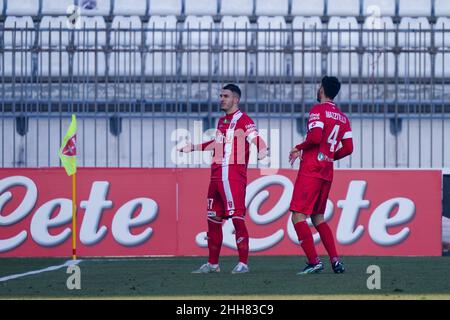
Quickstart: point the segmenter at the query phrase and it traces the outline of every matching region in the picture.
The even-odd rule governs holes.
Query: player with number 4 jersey
[[[292,221],[301,245],[308,259],[307,265],[299,274],[315,273],[323,271],[323,265],[317,256],[312,235],[306,220],[310,216],[330,257],[332,268],[335,273],[344,273],[344,267],[338,256],[331,230],[324,220],[324,213],[333,178],[333,162],[349,155],[353,152],[353,146],[352,133],[349,120],[333,101],[339,92],[341,85],[337,78],[324,76],[317,94],[318,104],[312,107],[309,114],[309,120],[307,126],[307,135],[305,141],[293,148],[290,153],[289,160],[292,166],[297,158],[301,159],[300,165],[290,206],[292,214]]]

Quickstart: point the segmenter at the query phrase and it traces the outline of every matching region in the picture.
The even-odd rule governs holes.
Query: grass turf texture
[[[191,274],[190,272],[205,262],[205,257],[135,258],[97,259],[84,259],[79,265],[81,272],[81,290],[68,290],[65,283],[70,275],[65,272],[67,268],[11,280],[0,283],[0,299],[19,298],[59,298],[68,299],[76,298],[186,299],[386,299],[450,299],[450,257],[343,257],[347,272],[343,274],[334,274],[326,257],[321,257],[326,269],[320,274],[299,276],[295,274],[304,266],[303,257],[287,256],[250,257],[251,273],[232,275],[230,272],[237,262],[237,257],[221,257],[221,274]],[[41,269],[51,266],[63,264],[68,259],[54,258],[0,258],[0,277]],[[378,265],[381,269],[381,290],[369,290],[366,285],[369,276],[366,272],[368,265]]]

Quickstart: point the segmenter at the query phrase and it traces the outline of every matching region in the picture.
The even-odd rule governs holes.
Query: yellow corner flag
[[[73,260],[76,260],[77,255],[76,250],[76,233],[77,235],[76,226],[76,173],[77,169],[76,156],[76,131],[77,127],[76,122],[76,116],[72,114],[72,120],[68,130],[62,142],[59,154],[62,163],[65,169],[68,176],[72,176],[72,254]]]
[[[76,116],[72,114],[72,120],[68,130],[62,142],[61,147],[59,152],[59,156],[68,176],[70,176],[76,173],[77,164],[76,161],[76,132],[77,128],[76,121]]]

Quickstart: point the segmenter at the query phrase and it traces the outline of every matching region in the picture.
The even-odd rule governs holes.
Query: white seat
[[[385,51],[381,49],[379,51],[377,50],[374,52],[367,52],[363,54],[362,69],[362,73],[363,77],[369,77],[377,79],[381,79],[385,77],[395,77],[395,56],[393,53]]]
[[[391,17],[395,16],[395,12],[396,0],[364,0],[363,14],[364,16],[381,17]]]
[[[115,0],[113,15],[130,16],[145,16],[147,13],[147,0]]]
[[[220,45],[222,45],[227,48],[233,48],[240,47],[244,48],[251,44],[251,31],[244,31],[250,29],[250,22],[247,16],[234,17],[230,16],[226,16],[222,18],[220,26],[221,31],[220,32],[218,41]]]
[[[235,77],[242,77],[248,75],[250,72],[250,58],[248,54],[244,52],[240,52],[233,50],[235,51],[223,51],[219,54],[218,71],[218,76]]]
[[[414,0],[413,4],[410,0],[399,0],[399,15],[402,17],[417,17],[430,16],[432,7],[431,0]]]
[[[221,2],[221,9],[220,14],[226,16],[226,15],[239,16],[243,16],[241,15],[249,16],[253,14],[253,0],[227,0]]]
[[[65,49],[59,49],[63,52],[58,52],[54,50],[50,52],[40,52],[38,55],[38,75],[41,76],[48,77],[69,76],[69,57],[68,53],[63,50]]]
[[[258,18],[257,23],[258,29],[263,29],[258,32],[257,38],[258,40],[257,44],[258,50],[256,68],[256,74],[262,76],[280,76],[285,74],[285,53],[282,51],[287,43],[287,35],[285,31],[286,29],[286,23],[283,17],[270,17],[262,16]]]
[[[146,53],[145,64],[145,75],[150,76],[174,76],[177,74],[176,57],[176,52],[167,49],[164,51],[155,51],[155,52],[151,50]]]
[[[140,53],[135,50],[131,49],[126,51],[113,51],[110,56],[108,61],[109,69],[109,77],[126,76],[137,76],[141,75],[142,61]]]
[[[359,16],[360,14],[360,1],[358,0],[328,0],[328,7],[327,12],[329,16]]]
[[[321,66],[321,52],[296,52],[293,56],[293,70],[294,76],[303,77],[319,77],[322,75]]]
[[[435,46],[448,48],[450,47],[450,32],[446,31],[445,33],[443,30],[450,30],[450,18],[448,18],[440,17],[439,19],[438,17],[435,27]]]
[[[182,66],[181,71],[183,76],[205,76],[212,75],[214,72],[213,64],[214,66],[213,56],[210,52],[201,51],[207,49],[198,48],[197,50],[193,50],[183,53],[182,58]]]
[[[41,46],[48,47],[58,46],[60,47],[69,45],[69,38],[70,26],[67,17],[54,17],[46,16],[41,19],[40,27],[39,42]]]
[[[81,7],[81,11],[82,15],[93,16],[106,16],[110,15],[111,9],[111,0],[79,0],[79,6]]]
[[[138,16],[132,16],[128,17],[120,16],[116,16],[113,20],[111,27],[111,31],[110,35],[111,37],[110,42],[112,46],[135,47],[141,45],[142,37],[142,23]]]
[[[217,1],[215,0],[185,0],[185,14],[188,15],[194,15],[205,16],[209,15],[213,16],[217,14]]]
[[[320,47],[322,43],[322,31],[323,25],[319,17],[294,17],[292,24],[292,28],[295,30],[302,30],[299,32],[294,32],[293,42],[294,46],[299,47]]]
[[[395,28],[393,21],[390,17],[380,17],[382,18],[367,17],[363,26],[363,46],[372,48],[375,47],[394,47],[395,45]]]
[[[182,0],[151,0],[150,3],[150,15],[176,15],[176,16],[181,14],[182,6]]]
[[[106,25],[105,21],[102,16],[93,17],[81,16],[78,22],[78,26],[75,30],[74,42],[75,46],[84,47],[98,47],[106,45]]]
[[[31,17],[16,17],[8,16],[5,20],[4,28],[12,30],[4,30],[4,43],[5,47],[31,47],[34,43],[35,37],[35,33],[32,29],[34,28],[34,24]]]
[[[398,69],[399,73],[399,77],[414,78],[431,77],[431,58],[429,54],[424,52],[412,52],[410,53],[401,53],[399,56],[399,67]]]
[[[191,30],[183,33],[183,45],[190,47],[199,47],[210,46],[215,43],[214,38],[215,32],[210,31],[214,28],[214,23],[211,16],[188,16],[185,21],[184,26],[184,30]]]
[[[8,1],[7,5],[6,14],[8,16],[34,16],[38,14],[39,10],[39,0],[22,0],[16,1],[18,0],[14,1]]]
[[[256,4],[255,13],[258,16],[284,16],[288,14],[288,0],[256,0]]]
[[[329,30],[334,30],[328,32],[328,45],[332,47],[337,48],[355,47],[359,45],[359,28],[358,23],[355,17],[341,18],[337,17],[330,18],[328,26]]]
[[[359,69],[359,62],[357,53],[337,52],[332,52],[328,54],[327,71],[328,74],[331,74],[337,77],[357,77]]]
[[[448,61],[450,61],[450,53],[437,53],[435,63],[435,76],[440,78],[445,77],[450,77],[450,69],[448,66]]]
[[[0,61],[0,75],[9,76],[21,77],[26,76],[31,76],[32,72],[32,55],[30,51],[17,51],[11,52],[7,51],[0,55],[0,59],[4,59],[4,70],[1,70],[2,66],[2,61]]]
[[[176,45],[177,41],[177,34],[175,30],[177,29],[177,21],[176,17],[172,15],[173,16],[152,16],[149,20],[147,27],[146,39],[146,43],[149,47],[160,46],[171,47]]]
[[[292,4],[291,13],[294,16],[323,16],[324,12],[324,0],[317,0],[313,1],[309,0],[292,0]]]
[[[272,17],[260,16],[257,21],[257,27],[262,30],[258,32],[257,38],[258,40],[258,46],[282,46],[286,45],[287,41],[287,35],[284,30],[286,30],[286,23],[283,17]]]
[[[435,0],[435,16],[448,17],[450,16],[450,1],[446,0]]]
[[[73,76],[105,76],[106,72],[106,62],[105,53],[99,51],[95,52],[89,51],[78,51],[74,53],[73,68]]]
[[[431,27],[429,23],[427,18],[423,17],[419,18],[402,18],[399,27],[398,38],[399,42],[399,46],[404,47],[416,47],[429,47],[431,43],[431,38],[430,31]]]
[[[287,74],[287,70],[285,62],[285,53],[279,48],[267,48],[258,49],[256,66],[255,69],[255,74],[258,76],[283,76]]]
[[[42,5],[42,14],[45,15],[59,15],[59,16],[67,14],[69,9],[74,7],[76,1],[72,0],[43,0]]]

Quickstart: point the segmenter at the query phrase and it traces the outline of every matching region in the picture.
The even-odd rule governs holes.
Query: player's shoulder
[[[252,118],[246,113],[242,111],[240,111],[241,113],[241,115],[239,120],[242,122],[253,122]]]

